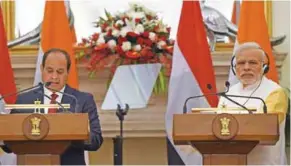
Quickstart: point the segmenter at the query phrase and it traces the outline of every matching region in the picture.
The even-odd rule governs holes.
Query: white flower
[[[116,41],[112,39],[107,42],[109,43],[107,43],[109,48],[112,49],[116,47]]]
[[[123,46],[121,46],[123,51],[127,51],[131,49],[131,43],[127,41],[125,42],[123,42],[122,45]]]
[[[121,20],[117,20],[119,21],[116,21],[115,26],[121,25],[122,27],[124,24],[125,23]]]
[[[136,19],[140,19],[145,18],[145,13],[143,12],[129,11],[127,14],[128,16],[134,20]]]
[[[98,39],[97,41],[97,45],[105,43],[105,40],[103,34],[101,34]]]
[[[141,45],[137,44],[139,45],[135,45],[133,48],[134,51],[140,51],[141,49]]]
[[[132,31],[132,29],[130,27],[126,26],[127,27],[123,27],[120,32],[120,34],[123,38],[124,37],[126,36],[128,32]]]
[[[160,49],[164,48],[163,47],[164,45],[165,47],[166,43],[165,41],[160,41],[157,43],[157,47]]]
[[[144,32],[144,28],[143,25],[139,24],[135,27],[134,32],[137,34],[139,34]]]
[[[149,34],[149,38],[151,41],[155,41],[156,39],[156,34],[154,32],[150,32]]]
[[[115,37],[119,37],[120,33],[120,31],[115,29],[112,31],[112,35]]]

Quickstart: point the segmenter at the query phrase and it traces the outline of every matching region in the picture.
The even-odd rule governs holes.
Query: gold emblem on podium
[[[37,100],[35,101],[34,102],[35,106],[34,113],[40,113],[41,111],[40,112],[40,107],[39,107],[41,103],[41,101]]]
[[[230,121],[231,120],[225,117],[220,119],[221,125],[221,135],[225,136],[226,135],[230,135],[229,125]]]
[[[31,135],[35,136],[39,136],[41,131],[40,129],[40,125],[41,119],[37,117],[34,117],[30,119],[32,128],[31,129]]]

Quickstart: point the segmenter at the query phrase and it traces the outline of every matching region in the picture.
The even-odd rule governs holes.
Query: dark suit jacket
[[[90,129],[90,143],[76,142],[72,143],[70,147],[61,155],[61,165],[85,165],[84,150],[95,151],[99,149],[103,141],[96,105],[94,99],[92,95],[88,93],[81,92],[66,85],[64,92],[65,93],[72,95],[76,97],[78,101],[78,110],[75,112],[82,113],[89,113]],[[42,86],[41,88],[36,89],[23,94],[19,95],[17,99],[16,104],[34,104],[34,100],[40,100],[43,105],[44,94],[44,90]],[[66,95],[63,95],[61,104],[70,104],[70,109],[68,110],[74,114],[76,103],[73,98]],[[12,110],[11,113],[24,113],[24,110]],[[3,147],[3,151],[9,152],[9,147]],[[26,110],[25,113],[33,113],[34,110]],[[58,112],[62,112],[63,110],[59,108]]]

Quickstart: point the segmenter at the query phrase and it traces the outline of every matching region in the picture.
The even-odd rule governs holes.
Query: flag
[[[71,66],[68,78],[68,84],[72,87],[78,89],[78,76],[77,71],[74,51],[73,47],[74,39],[74,30],[70,29],[69,21],[66,12],[64,1],[46,1],[45,8],[44,16],[42,24],[41,33],[41,39],[36,68],[34,84],[35,85],[41,82],[41,75],[40,66],[42,62],[43,54],[45,52],[52,48],[59,48],[64,50],[70,54],[71,60]]]
[[[38,56],[37,60],[35,76],[34,85],[38,84],[41,80],[41,73],[40,66],[42,62],[44,52],[52,48],[59,48],[65,50],[70,56],[71,61],[71,65],[68,78],[68,85],[73,88],[78,89],[79,85],[78,80],[78,76],[75,57],[73,45],[76,43],[76,37],[74,25],[70,28],[69,20],[66,12],[65,1],[46,1],[44,15],[41,32],[41,39]],[[87,151],[85,151],[85,160],[88,166],[89,162],[89,156]]]
[[[174,164],[176,165],[185,164],[189,165],[194,164],[202,164],[202,157],[200,153],[189,145],[181,146],[177,146],[173,144],[172,134],[173,114],[181,114],[183,111],[183,106],[186,99],[191,96],[199,95],[216,92],[216,88],[214,72],[209,46],[207,42],[206,34],[201,12],[199,1],[183,1],[181,14],[178,29],[176,41],[174,47],[172,70],[170,78],[167,111],[165,117],[167,137],[168,141],[170,142],[168,148],[168,164]],[[187,105],[188,109],[195,107],[197,108],[202,107],[216,107],[218,102],[218,96],[208,96],[191,100],[190,99]],[[212,89],[206,88],[209,83],[212,87]],[[173,156],[175,153],[179,155],[180,156]],[[182,163],[178,163],[179,160],[184,162]],[[192,128],[196,126],[188,126]],[[177,162],[172,160],[177,159]]]
[[[259,44],[264,51],[268,54],[270,61],[269,71],[266,76],[270,79],[276,82],[278,82],[278,76],[275,62],[275,58],[273,55],[268,32],[268,27],[266,21],[264,10],[264,1],[243,1],[242,3],[239,22],[238,29],[237,39],[234,50],[240,44],[246,42],[255,42]],[[229,79],[231,85],[233,85],[238,82],[238,79],[236,78],[232,72],[230,72]]]
[[[1,80],[0,83],[0,93],[2,96],[6,94],[12,93],[17,91],[15,82],[14,78],[14,74],[12,68],[10,59],[9,52],[7,45],[7,41],[6,34],[4,26],[4,22],[1,6],[0,9],[0,68],[1,66],[0,75]],[[14,96],[9,96],[4,99],[5,101],[5,103],[11,104],[15,103],[16,99],[16,98],[15,94]]]
[[[0,73],[0,78],[2,78],[0,82],[0,97],[6,94],[8,94],[15,93],[17,90],[14,78],[14,74],[12,68],[8,49],[7,44],[6,32],[4,26],[4,20],[3,18],[1,6],[0,7],[0,68],[1,66]],[[5,153],[0,147],[0,162],[4,165],[5,164],[11,165],[16,164],[16,157],[14,153],[9,154]],[[0,105],[6,103],[10,104],[14,104],[16,100],[16,95],[5,97],[4,100],[0,101]]]
[[[233,7],[231,21],[233,23],[236,25],[237,25],[239,21],[240,9],[240,2],[238,1],[234,1],[233,3]]]

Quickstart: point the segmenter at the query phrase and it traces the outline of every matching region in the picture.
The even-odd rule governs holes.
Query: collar
[[[54,93],[53,92],[44,86],[44,94],[45,94],[49,96],[50,96]],[[62,92],[62,93],[56,92],[56,93],[58,96],[62,96],[62,94],[63,93],[64,93],[64,92],[66,85],[59,91],[61,92]]]

